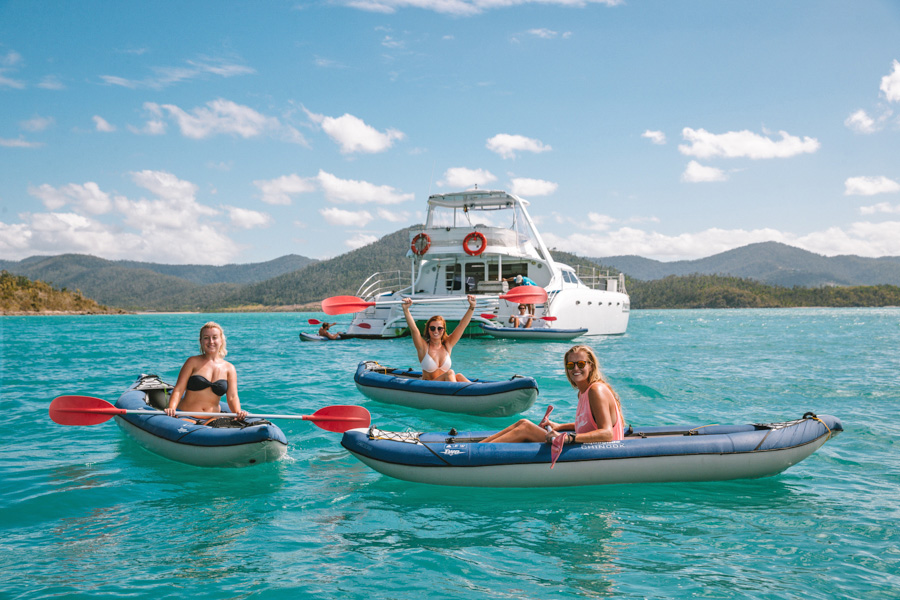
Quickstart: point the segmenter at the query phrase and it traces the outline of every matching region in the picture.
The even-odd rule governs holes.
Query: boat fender
[[[430,237],[426,233],[422,232],[414,236],[411,242],[411,249],[414,254],[418,256],[424,255],[429,250],[431,243]]]
[[[487,243],[486,237],[480,232],[475,231],[468,234],[464,239],[463,244],[463,248],[466,253],[472,256],[477,256],[481,254],[485,251]],[[470,246],[470,242],[474,240],[479,240],[480,244],[477,248],[473,249]]]

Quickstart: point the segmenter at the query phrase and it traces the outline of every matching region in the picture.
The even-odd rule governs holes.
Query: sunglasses
[[[429,330],[432,332],[440,332],[444,331],[444,327],[431,325],[433,326],[429,326]]]
[[[586,365],[589,365],[588,361],[576,361],[574,362],[570,361],[565,364],[567,370],[574,370],[576,366],[580,369],[584,369]]]

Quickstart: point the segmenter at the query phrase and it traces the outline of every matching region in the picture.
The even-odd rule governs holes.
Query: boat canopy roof
[[[493,209],[512,208],[517,204],[523,206],[529,206],[528,201],[504,191],[496,190],[469,190],[462,192],[431,195],[428,200],[429,207],[435,207],[473,209]]]

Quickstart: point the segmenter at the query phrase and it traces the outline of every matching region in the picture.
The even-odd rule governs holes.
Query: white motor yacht
[[[538,285],[547,291],[547,302],[528,306],[535,327],[543,326],[568,329],[587,328],[587,335],[625,334],[629,318],[630,304],[622,275],[599,274],[599,268],[586,273],[554,260],[527,212],[528,201],[506,192],[474,189],[462,192],[429,196],[425,227],[410,231],[410,272],[375,273],[360,286],[357,296],[375,304],[356,314],[346,333],[357,337],[397,337],[407,334],[407,326],[400,303],[406,296],[414,299],[410,312],[420,325],[436,314],[442,315],[452,329],[468,308],[467,293],[477,296],[477,307],[466,335],[482,335],[481,323],[507,325],[510,316],[518,314],[518,304],[499,298],[519,283]]]

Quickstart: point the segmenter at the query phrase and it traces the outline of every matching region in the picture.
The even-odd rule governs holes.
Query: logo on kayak
[[[447,444],[441,453],[445,455],[452,456],[460,455],[466,453],[466,444]]]

